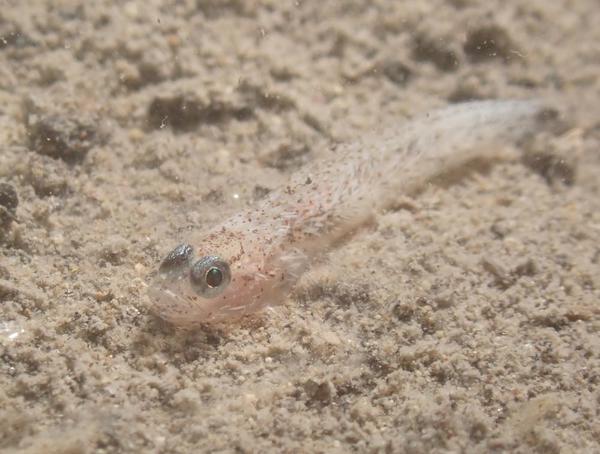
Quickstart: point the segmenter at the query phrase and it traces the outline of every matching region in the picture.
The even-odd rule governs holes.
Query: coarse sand
[[[0,5],[0,453],[227,452],[411,452],[600,452],[600,8],[597,0],[441,0],[393,1],[191,0],[110,2],[1,0]],[[179,331],[149,312],[144,279],[186,234],[214,224],[285,183],[291,173],[335,145],[451,102],[486,99],[538,98],[557,112],[554,126],[524,145],[505,144],[507,158],[485,163],[459,177],[432,182],[417,195],[398,195],[398,205],[346,242],[335,247],[304,276],[285,304],[238,323]]]

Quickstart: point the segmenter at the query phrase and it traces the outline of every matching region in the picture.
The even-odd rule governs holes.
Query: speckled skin
[[[281,303],[314,257],[338,239],[353,231],[377,212],[387,207],[402,194],[413,190],[437,174],[457,166],[473,157],[494,153],[493,143],[517,140],[535,128],[537,115],[541,110],[537,103],[528,101],[480,101],[454,105],[413,119],[401,126],[374,133],[333,151],[331,157],[308,166],[294,175],[288,185],[272,193],[254,208],[239,213],[208,231],[190,239],[194,257],[175,271],[157,273],[148,289],[153,310],[161,317],[177,325],[189,325],[227,320],[255,312],[266,306]],[[205,299],[195,292],[189,281],[190,267],[196,259],[209,255],[217,255],[230,264],[232,282],[217,296]]]

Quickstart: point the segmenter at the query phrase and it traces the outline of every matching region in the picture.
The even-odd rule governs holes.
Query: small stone
[[[0,206],[2,207],[14,215],[16,213],[16,209],[18,205],[18,198],[17,193],[13,186],[7,183],[0,183]]]
[[[398,302],[392,305],[392,313],[399,321],[406,322],[410,321],[414,317],[416,312],[416,308],[414,304]]]
[[[309,398],[309,399],[313,401],[317,401],[321,403],[327,403],[331,401],[335,394],[335,388],[332,383],[327,381],[319,383],[309,378],[304,384],[304,390]]]
[[[262,199],[268,195],[271,190],[268,188],[260,185],[256,185],[253,190],[253,197],[255,201],[261,200]]]
[[[100,258],[114,266],[117,266],[122,264],[129,253],[130,242],[123,238],[117,235],[114,235],[104,239],[102,247],[100,251]]]
[[[408,83],[412,76],[412,72],[410,68],[403,63],[395,60],[387,61],[382,65],[382,72],[390,81],[399,86],[404,86]]]
[[[498,239],[502,239],[510,235],[515,226],[509,221],[499,220],[494,222],[490,228],[490,230]]]
[[[557,137],[550,134],[540,134],[528,145],[527,150],[522,159],[523,163],[543,177],[549,185],[554,186],[561,184],[570,186],[575,183],[577,171],[577,165],[582,153],[583,145],[582,140],[582,131],[578,129],[572,129]]]
[[[137,128],[134,128],[128,131],[129,139],[133,142],[139,143],[140,142],[144,139],[145,134],[144,133],[141,129]]]
[[[55,160],[45,156],[39,156],[32,154],[29,160],[29,165],[24,176],[24,181],[28,183],[33,187],[34,191],[38,197],[62,196],[68,192],[70,188],[67,176],[66,164]]]
[[[498,26],[492,25],[490,26],[477,28],[469,32],[463,49],[472,62],[480,62],[497,58],[508,61],[512,55],[516,56],[518,53],[515,46],[505,30]]]
[[[519,276],[532,276],[538,273],[538,267],[533,259],[529,258],[524,262],[520,264],[514,269],[513,274]]]
[[[212,189],[202,197],[203,201],[215,204],[221,204],[225,201],[224,195],[222,190],[218,189]]]
[[[101,140],[97,128],[92,123],[71,117],[67,117],[47,114],[49,115],[31,115],[28,119],[27,127],[31,150],[39,154],[62,160],[69,163],[81,162],[94,144]]]
[[[304,165],[308,158],[310,150],[308,146],[301,144],[296,144],[288,141],[277,144],[273,149],[268,151],[261,157],[261,161],[268,166],[283,171],[291,171],[296,170]]]
[[[236,106],[226,102],[214,99],[207,102],[199,99],[194,94],[183,94],[171,96],[154,98],[149,106],[147,116],[150,127],[154,129],[162,129],[168,126],[178,131],[190,131],[202,124],[217,124],[224,123],[232,119],[243,120],[251,116],[253,112],[246,106]]]
[[[487,257],[482,259],[481,263],[484,269],[495,277],[495,284],[502,289],[506,289],[510,287],[514,284],[514,280],[512,276],[507,272],[504,266],[492,258]]]
[[[442,39],[435,39],[420,35],[415,38],[413,49],[413,55],[417,61],[428,61],[434,64],[439,70],[447,72],[454,71],[459,67],[459,61],[457,55],[452,49],[448,48]]]
[[[0,19],[0,50],[11,47],[13,48],[20,49],[25,47],[34,45],[34,42],[28,36],[23,33],[18,25],[12,22],[7,21]]]
[[[438,309],[445,309],[450,307],[454,305],[455,301],[454,295],[452,291],[447,289],[441,292],[434,297],[434,301]]]

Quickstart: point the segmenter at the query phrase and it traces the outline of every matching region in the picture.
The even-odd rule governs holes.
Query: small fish
[[[493,155],[494,143],[518,140],[535,131],[542,108],[537,102],[510,100],[506,101],[477,101],[453,105],[415,118],[401,125],[364,136],[358,140],[336,149],[329,158],[312,163],[293,175],[288,185],[271,193],[254,207],[241,212],[173,249],[162,262],[148,288],[153,311],[164,319],[180,326],[225,321],[256,312],[265,307],[281,303],[314,259],[339,239],[353,232],[378,212],[387,208],[402,195],[419,188],[436,175],[454,168],[475,157]]]

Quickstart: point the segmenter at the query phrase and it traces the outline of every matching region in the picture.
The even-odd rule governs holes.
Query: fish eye
[[[211,267],[206,273],[206,281],[207,285],[211,288],[215,288],[221,285],[223,278],[223,273],[219,268],[215,267]]]
[[[204,297],[209,298],[217,296],[226,288],[229,283],[231,278],[229,264],[217,256],[205,256],[197,261],[191,268],[190,275],[190,281],[195,292]]]

